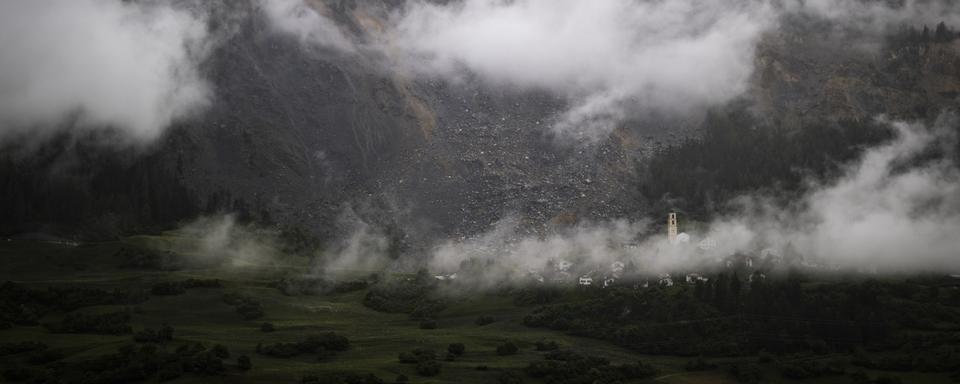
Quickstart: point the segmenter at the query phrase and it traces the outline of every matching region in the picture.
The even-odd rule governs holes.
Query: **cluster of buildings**
[[[604,268],[594,268],[574,279],[571,273],[574,264],[566,260],[560,260],[552,263],[551,279],[546,279],[540,274],[535,271],[529,271],[528,275],[534,278],[537,282],[551,281],[560,283],[574,281],[580,286],[587,287],[595,286],[604,287],[609,287],[625,276],[626,264],[621,261],[616,261]],[[682,283],[693,285],[706,282],[710,279],[699,272],[691,272],[679,276],[675,276],[668,273],[661,273],[655,276],[648,276],[641,278],[631,275],[634,288],[648,288],[651,284],[667,287]],[[681,247],[691,245],[691,235],[679,231],[678,218],[676,213],[670,212],[667,218],[667,241],[672,246]],[[736,254],[718,261],[718,264],[729,269],[743,269],[754,270],[754,257],[743,254]],[[719,243],[714,239],[707,237],[696,243],[696,247],[705,252],[715,250]],[[640,249],[639,245],[631,243],[623,245],[629,254],[632,249]],[[766,278],[763,273],[748,273],[749,279]],[[772,251],[768,251],[764,256],[772,256]]]
[[[655,276],[638,273],[630,255],[637,255],[643,252],[642,245],[635,243],[623,244],[625,258],[608,264],[576,265],[571,260],[556,259],[549,262],[544,269],[528,269],[526,275],[529,280],[539,283],[574,284],[584,287],[609,287],[616,284],[629,284],[636,288],[646,288],[652,285],[668,287],[683,283],[691,285],[710,281],[700,270],[682,274],[661,273]],[[735,271],[746,277],[749,282],[766,278],[766,273],[780,264],[798,266],[810,269],[839,269],[839,267],[816,263],[806,260],[789,246],[784,250],[785,256],[770,247],[755,253],[735,253],[717,258],[704,258],[701,267],[710,271],[726,270]],[[699,252],[705,256],[717,253],[718,241],[707,236],[694,244],[690,235],[679,230],[677,213],[671,211],[667,218],[667,247],[673,247],[672,253]],[[456,280],[456,273],[448,275],[435,275],[436,280]],[[864,272],[876,274],[876,268]],[[664,252],[661,247],[657,252]]]

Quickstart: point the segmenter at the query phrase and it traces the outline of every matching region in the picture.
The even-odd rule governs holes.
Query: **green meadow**
[[[0,281],[13,281],[32,288],[61,286],[149,290],[157,282],[191,279],[219,279],[222,287],[188,289],[184,294],[165,296],[151,295],[146,301],[133,305],[88,306],[70,311],[89,314],[125,311],[131,313],[130,324],[134,332],[167,324],[175,328],[174,339],[159,347],[171,351],[182,345],[198,342],[208,346],[220,344],[229,348],[230,358],[224,359],[226,370],[218,375],[185,374],[169,382],[298,383],[304,376],[346,372],[376,375],[388,383],[403,375],[414,383],[495,383],[504,371],[522,372],[531,362],[543,360],[544,352],[535,351],[535,342],[549,339],[568,349],[590,356],[607,358],[614,363],[644,362],[658,369],[657,376],[637,382],[677,383],[736,383],[723,367],[727,364],[756,357],[721,358],[711,359],[717,368],[693,372],[683,369],[690,357],[641,355],[605,341],[574,336],[544,328],[529,328],[521,322],[533,307],[517,306],[509,296],[492,293],[459,293],[436,315],[436,329],[421,329],[420,322],[407,315],[378,312],[362,305],[367,289],[319,295],[288,296],[270,285],[279,278],[308,272],[308,260],[294,257],[268,263],[187,268],[171,271],[147,270],[122,267],[124,261],[115,256],[122,247],[148,248],[161,252],[183,242],[173,235],[132,237],[119,241],[75,246],[28,241],[0,241]],[[58,363],[78,362],[114,352],[133,341],[131,334],[113,335],[52,333],[43,327],[17,325],[0,331],[0,343],[39,341],[65,355]],[[350,349],[321,360],[311,353],[285,358],[257,354],[257,345],[299,341],[310,335],[332,331],[349,338]],[[418,376],[413,364],[400,364],[397,355],[420,347],[445,352],[449,343],[464,343],[467,352],[452,361],[442,361],[439,375],[428,377]],[[264,317],[246,321],[222,299],[225,293],[241,294],[262,303]],[[784,380],[771,371],[763,382],[850,383],[845,375],[808,380]],[[947,375],[914,373],[900,375],[906,382],[949,383]],[[0,356],[0,369],[29,365],[22,353]],[[518,354],[503,356],[496,354],[497,346],[509,341],[519,346]],[[57,321],[68,314],[54,310],[38,320],[40,324]],[[236,356],[249,355],[253,368],[244,372],[237,367]],[[494,316],[495,322],[480,326],[474,322],[480,315]],[[260,328],[265,321],[274,324],[275,332],[263,332]],[[370,271],[344,271],[344,274],[362,275]],[[524,377],[523,382],[537,383],[536,379]]]

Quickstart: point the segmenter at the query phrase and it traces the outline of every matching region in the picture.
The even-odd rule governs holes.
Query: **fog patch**
[[[119,140],[128,143],[143,143],[155,139],[173,122],[190,116],[209,105],[211,93],[207,82],[202,79],[198,66],[208,53],[206,23],[203,17],[163,2],[141,2],[94,0],[12,0],[0,2],[0,139],[12,135],[42,138],[59,130],[99,130],[108,128],[119,133]]]
[[[862,266],[888,271],[931,271],[960,269],[960,186],[960,176],[953,152],[957,142],[957,119],[953,116],[944,116],[931,128],[919,123],[889,122],[897,134],[896,139],[887,144],[870,149],[857,161],[849,165],[840,179],[831,182],[813,185],[812,191],[791,207],[778,207],[762,197],[744,197],[738,202],[748,214],[730,217],[712,225],[716,229],[738,226],[749,228],[754,242],[764,244],[782,253],[788,247],[826,263],[845,267]]]
[[[329,17],[330,9],[321,1],[287,0],[259,0],[258,4],[275,32],[287,34],[297,38],[303,45],[313,47],[328,48],[346,52],[352,52],[356,49],[352,41],[340,30],[340,26]]]
[[[345,272],[354,271],[377,271],[387,269],[397,269],[398,249],[400,239],[388,232],[382,224],[374,222],[368,217],[364,217],[353,206],[346,206],[337,218],[335,226],[340,234],[334,242],[326,247],[320,256],[318,267],[324,273],[334,275]]]
[[[623,122],[652,113],[683,116],[734,100],[747,92],[754,71],[755,51],[765,34],[776,32],[784,17],[803,16],[829,23],[827,28],[849,29],[860,35],[857,41],[840,43],[844,46],[877,47],[886,33],[904,26],[932,25],[942,20],[952,25],[960,24],[960,4],[946,0],[905,0],[900,2],[845,0],[740,0],[724,2],[701,2],[693,0],[545,0],[407,1],[396,7],[358,4],[358,11],[345,17],[382,15],[382,19],[357,21],[371,30],[357,34],[338,22],[326,2],[299,0],[261,1],[274,29],[294,36],[309,46],[319,46],[367,56],[381,64],[391,76],[399,73],[456,83],[479,82],[483,85],[519,91],[546,91],[566,100],[569,105],[548,124],[559,136],[595,140],[604,138]]]
[[[635,109],[685,112],[688,108],[723,103],[743,93],[753,69],[754,48],[760,36],[774,21],[770,6],[760,2],[706,3],[689,0],[655,1],[610,0],[606,1],[546,0],[490,1],[436,3],[413,1],[392,19],[391,43],[406,55],[411,69],[425,75],[456,79],[474,74],[489,83],[521,89],[543,89],[567,98],[572,106],[552,125],[558,132],[596,138],[607,134]]]
[[[280,260],[282,256],[275,231],[273,231],[239,223],[234,215],[220,215],[222,216],[201,217],[183,226],[178,231],[182,238],[177,247],[178,253],[186,255],[190,261],[200,264],[218,264],[235,267],[254,266],[268,266],[273,265]]]

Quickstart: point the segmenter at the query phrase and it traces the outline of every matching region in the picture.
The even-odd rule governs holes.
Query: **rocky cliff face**
[[[216,85],[217,104],[201,121],[179,128],[162,151],[181,154],[184,162],[183,182],[195,188],[205,205],[231,207],[238,200],[254,213],[267,212],[275,219],[327,232],[345,203],[384,226],[399,226],[424,235],[462,236],[484,230],[508,213],[519,216],[535,231],[554,223],[579,218],[597,218],[629,215],[641,206],[633,197],[634,160],[654,143],[651,129],[644,138],[637,135],[640,130],[621,129],[606,142],[577,145],[552,138],[546,126],[564,106],[563,101],[546,94],[502,91],[470,83],[452,84],[430,79],[419,79],[378,67],[376,61],[302,46],[296,39],[270,32],[262,17],[251,11],[236,34],[218,49],[209,67]],[[344,5],[323,9],[359,37],[376,33],[384,8]]]
[[[798,129],[806,122],[818,120],[860,120],[873,118],[880,114],[907,119],[922,119],[956,105],[957,88],[960,84],[960,41],[940,42],[924,42],[910,41],[906,31],[881,38],[846,30],[839,26],[814,23],[807,20],[788,20],[780,30],[767,36],[759,47],[751,95],[759,114],[774,123]]]

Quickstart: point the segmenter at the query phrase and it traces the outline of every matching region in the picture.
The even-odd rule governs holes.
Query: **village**
[[[738,251],[727,254],[718,253],[718,241],[710,236],[697,239],[685,232],[680,232],[677,212],[671,212],[667,214],[665,247],[672,249],[658,249],[654,252],[694,254],[702,257],[694,266],[687,266],[685,270],[661,271],[643,271],[641,258],[642,248],[637,242],[621,244],[623,257],[606,263],[588,262],[577,262],[572,259],[556,258],[550,259],[543,268],[529,268],[523,272],[524,280],[533,284],[574,285],[585,288],[606,288],[616,286],[640,289],[655,287],[669,287],[682,284],[692,285],[709,282],[709,276],[725,272],[743,277],[749,283],[766,279],[768,274],[793,268],[809,272],[818,271],[840,271],[841,266],[808,260],[791,248],[781,252],[771,248],[765,248],[747,252]],[[463,277],[465,270],[448,274],[433,275],[438,281],[453,281]],[[876,267],[859,267],[854,272],[864,274],[877,274]]]

